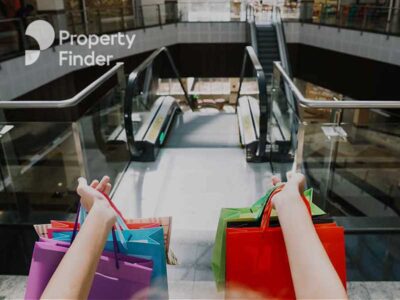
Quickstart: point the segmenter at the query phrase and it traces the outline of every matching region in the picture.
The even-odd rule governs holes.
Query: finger
[[[293,174],[293,172],[289,171],[286,173],[287,181],[288,181],[292,178]]]
[[[97,188],[97,190],[102,191],[100,192],[104,192],[106,187],[110,180],[111,179],[107,176],[104,176],[101,180]]]
[[[93,180],[91,184],[89,185],[92,187],[96,189],[99,184],[99,181],[97,180]]]
[[[305,177],[303,174],[299,173],[294,173],[290,172],[290,174],[288,174],[288,182],[289,183],[298,187],[299,191],[302,193],[304,189],[305,183]]]
[[[108,195],[110,194],[112,187],[113,186],[109,183],[107,183],[104,193]]]
[[[272,176],[272,184],[275,185],[281,182],[280,178],[279,178],[276,176]]]
[[[298,184],[302,183],[305,179],[304,175],[300,173],[291,173],[291,175],[290,180]]]
[[[83,186],[87,185],[87,180],[83,177],[79,177],[78,180],[78,188],[79,186]]]
[[[77,191],[78,194],[81,198],[81,202],[84,207],[89,211],[95,200],[103,198],[103,196],[99,191],[94,189],[86,184],[82,183],[81,182],[78,186]]]

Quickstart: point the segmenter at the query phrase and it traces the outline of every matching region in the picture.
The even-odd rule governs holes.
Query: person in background
[[[283,234],[290,266],[292,279],[297,299],[347,299],[346,291],[327,254],[316,232],[306,207],[301,198],[301,194],[304,190],[305,178],[301,173],[287,173],[288,180],[283,189],[271,199],[278,215],[279,221]],[[48,284],[41,299],[55,298],[60,299],[86,299],[89,294],[99,259],[103,250],[107,236],[116,220],[116,214],[101,192],[109,193],[111,189],[110,179],[106,175],[100,182],[94,181],[89,187],[85,179],[81,178],[76,192],[81,196],[81,203],[89,213],[87,218],[72,244]],[[273,185],[279,184],[280,180],[275,177],[271,180]],[[248,297],[253,291],[244,294]]]

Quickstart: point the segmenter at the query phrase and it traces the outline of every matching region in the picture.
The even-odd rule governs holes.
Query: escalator
[[[161,48],[156,51],[137,68],[129,76],[125,102],[125,121],[126,137],[130,147],[131,157],[133,161],[149,162],[156,161],[160,148],[225,148],[227,152],[231,148],[241,151],[241,146],[245,143],[252,145],[245,147],[247,161],[262,161],[261,157],[265,156],[265,150],[261,150],[266,145],[266,114],[253,118],[249,114],[247,120],[243,121],[239,114],[245,109],[239,105],[236,114],[234,108],[229,112],[213,110],[199,110],[192,98],[188,94],[187,89],[177,70],[167,48]],[[253,105],[260,106],[266,103],[265,77],[257,59],[249,46],[246,50],[246,56],[255,62],[244,67],[239,93],[248,93],[250,98],[255,99]],[[171,77],[175,80],[175,87],[169,93],[159,92],[163,90],[162,82]],[[249,134],[258,135],[249,143]]]
[[[264,74],[265,87],[259,87],[267,91],[264,112],[260,113],[258,100],[250,95],[240,95],[238,100],[239,106],[239,118],[242,124],[246,124],[246,119],[250,117],[254,120],[258,120],[263,113],[268,121],[263,120],[259,123],[267,126],[266,133],[260,133],[260,129],[258,125],[258,121],[253,122],[254,126],[253,132],[244,137],[243,142],[248,150],[248,161],[263,160],[284,162],[293,160],[293,156],[290,150],[296,142],[296,128],[291,126],[292,120],[294,117],[286,102],[279,105],[271,100],[274,96],[276,89],[272,88],[273,84],[272,80],[273,66],[273,61],[281,61],[285,69],[290,75],[290,65],[286,45],[283,26],[279,8],[275,6],[270,22],[262,24],[255,23],[255,20],[249,23],[250,35],[250,40],[254,53],[249,55],[253,65],[258,61]],[[260,137],[266,134],[267,136],[266,144],[264,148],[265,153],[258,153],[254,145],[260,142]],[[282,87],[286,90],[290,105],[297,111],[297,104],[293,101],[292,96],[284,82]]]
[[[272,74],[273,68],[273,61],[280,61],[279,48],[276,30],[276,25],[269,24],[267,25],[256,25],[256,29],[257,49],[258,56],[264,71],[269,78]]]

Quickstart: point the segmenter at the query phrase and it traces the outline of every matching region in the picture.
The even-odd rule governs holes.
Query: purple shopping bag
[[[117,270],[114,253],[107,252],[103,252],[98,265],[88,299],[132,299],[134,295],[140,292],[141,297],[146,297],[150,284],[153,264],[151,260],[118,254],[118,268]],[[49,281],[67,250],[70,244],[63,242],[41,238],[35,245],[28,278],[25,299],[40,299],[41,296]]]

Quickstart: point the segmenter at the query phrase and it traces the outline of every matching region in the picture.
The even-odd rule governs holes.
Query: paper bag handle
[[[272,210],[273,206],[272,199],[275,195],[282,191],[284,184],[282,184],[273,191],[270,196],[267,202],[263,215],[261,226],[262,231],[266,231],[269,227]],[[303,195],[301,195],[301,198],[305,205],[307,209],[310,216],[311,217],[312,216],[310,203],[309,202],[307,198]]]
[[[72,244],[77,234],[78,226],[80,215],[82,216],[82,211],[84,210],[81,205],[80,201],[79,200],[77,207],[77,211],[70,243],[71,244]],[[119,264],[118,257],[119,249],[117,240],[115,232],[115,228],[117,228],[117,231],[121,231],[120,230],[117,226],[113,226],[112,229],[113,250],[114,251],[115,261],[116,268],[119,269]],[[126,227],[126,223],[125,221],[122,217],[122,215],[116,208],[107,194],[103,193],[102,193],[110,204],[112,208],[116,211],[117,215],[122,219],[120,220],[119,221],[117,216],[117,223],[122,220],[123,223]]]

